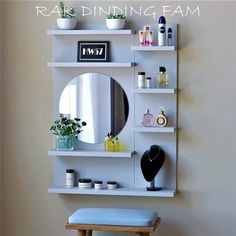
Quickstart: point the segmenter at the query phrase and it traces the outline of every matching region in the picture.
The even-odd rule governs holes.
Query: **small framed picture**
[[[110,60],[109,56],[110,46],[110,42],[108,41],[78,41],[78,48],[77,61],[80,62],[109,62]]]

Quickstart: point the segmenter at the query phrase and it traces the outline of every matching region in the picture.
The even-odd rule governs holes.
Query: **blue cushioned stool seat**
[[[69,224],[85,224],[104,225],[108,225],[131,226],[150,226],[154,224],[158,217],[158,216],[157,212],[149,210],[126,209],[106,208],[83,208],[78,210],[69,217]]]

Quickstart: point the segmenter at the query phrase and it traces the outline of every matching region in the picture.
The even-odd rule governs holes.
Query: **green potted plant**
[[[115,30],[124,28],[125,24],[126,16],[124,16],[124,15],[120,13],[118,14],[111,13],[107,15],[106,22],[107,28],[110,29]]]
[[[86,126],[86,122],[80,120],[82,119],[78,118],[70,119],[68,118],[64,117],[54,121],[53,124],[50,129],[56,137],[56,149],[61,150],[59,149],[66,150],[76,150],[78,147],[78,134],[82,132],[82,126]]]
[[[76,12],[74,7],[72,7],[68,9],[65,5],[63,1],[60,1],[58,6],[59,10],[60,18],[57,19],[57,25],[59,29],[68,30],[77,28],[76,27],[77,21],[76,16]]]

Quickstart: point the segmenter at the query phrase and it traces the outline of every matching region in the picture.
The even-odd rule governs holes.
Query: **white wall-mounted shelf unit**
[[[174,197],[175,195],[175,190],[164,189],[159,191],[146,191],[146,189],[138,188],[119,188],[112,190],[104,189],[100,190],[90,189],[80,189],[77,187],[71,188],[67,188],[64,186],[56,186],[48,189],[49,194],[50,193],[67,194],[72,194],[91,195],[104,195],[123,196],[136,196],[155,197]]]
[[[129,113],[126,124],[118,136],[121,141],[128,147],[127,150],[135,150],[135,152],[103,152],[103,144],[92,144],[80,142],[79,146],[82,150],[74,151],[65,151],[49,150],[48,155],[53,157],[53,187],[48,189],[48,193],[67,194],[125,196],[162,197],[174,197],[176,190],[177,152],[177,99],[178,85],[177,81],[178,77],[177,72],[177,24],[171,24],[166,27],[171,27],[173,31],[173,46],[168,46],[162,47],[156,46],[148,47],[132,46],[139,44],[138,35],[133,33],[143,28],[143,25],[134,25],[134,30],[119,30],[115,31],[93,27],[92,28],[77,30],[48,30],[47,34],[53,36],[53,57],[51,62],[48,62],[48,67],[53,67],[53,85],[54,89],[53,98],[54,106],[53,111],[54,119],[58,119],[59,111],[58,106],[62,91],[69,81],[85,73],[99,73],[107,75],[117,81],[126,93],[129,104]],[[144,152],[153,144],[157,144],[165,151],[166,160],[155,181],[157,186],[163,187],[163,190],[154,192],[146,191],[146,187],[150,185],[143,177],[140,166],[140,161]],[[111,58],[111,62],[92,62],[82,63],[76,62],[77,54],[77,44],[79,40],[90,41],[98,40],[105,41],[110,41]],[[117,181],[119,188],[112,190],[105,189],[101,190],[72,188],[65,188],[65,169],[74,169],[78,174],[80,178],[90,178],[93,180],[101,180],[105,183],[110,180]],[[167,113],[171,118],[170,126],[160,128],[158,127],[146,127],[140,126],[140,121],[147,108],[156,115],[160,106],[165,106]],[[165,66],[169,77],[169,88],[165,89],[156,88],[155,80],[157,71],[160,66]],[[139,71],[146,71],[152,79],[152,89],[137,89],[137,75]],[[152,25],[155,36],[156,34],[157,25]],[[154,41],[154,46],[158,43]]]
[[[48,67],[60,67],[77,68],[93,67],[110,68],[123,68],[128,67],[126,68],[132,67],[136,65],[136,63],[132,62],[129,63],[125,62],[88,62],[84,63],[80,62],[49,62],[47,63]]]
[[[47,33],[48,35],[63,36],[70,35],[68,36],[75,35],[131,35],[135,33],[135,31],[130,29],[118,30],[109,30],[105,29],[97,30],[93,29],[89,30],[64,30],[54,29],[52,30],[48,30]]]
[[[166,52],[171,51],[169,52],[173,51],[176,51],[176,47],[174,46],[149,46],[151,47],[147,46],[131,46],[131,50],[134,51],[162,51]]]
[[[131,90],[133,94],[134,93],[147,94],[153,94],[151,93],[156,94],[175,94],[177,90],[176,89],[168,88],[143,88],[145,89],[141,88],[135,88]]]
[[[136,153],[134,152],[114,152],[96,151],[98,150],[92,151],[84,150],[83,152],[82,150],[76,151],[67,151],[53,150],[49,150],[48,153],[49,156],[62,156],[71,157],[69,156],[78,157],[98,157],[115,158],[130,158]]]
[[[137,127],[133,127],[132,130],[135,132],[143,132],[158,133],[174,133],[176,129],[174,128],[176,127],[165,126],[167,127],[157,127],[153,126],[151,127],[135,126]]]

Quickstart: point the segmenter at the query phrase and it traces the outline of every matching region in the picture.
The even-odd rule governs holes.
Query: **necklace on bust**
[[[161,149],[158,149],[158,151],[154,157],[152,158],[151,159],[149,155],[150,151],[148,154],[148,156],[147,156],[150,162],[154,161],[158,156],[159,156],[160,152]]]

